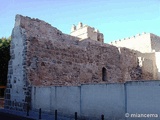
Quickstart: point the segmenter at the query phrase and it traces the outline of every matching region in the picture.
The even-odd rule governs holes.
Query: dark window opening
[[[0,86],[0,99],[3,98],[4,98],[4,96],[5,86]]]
[[[102,81],[107,81],[107,77],[106,68],[103,67],[102,70]]]

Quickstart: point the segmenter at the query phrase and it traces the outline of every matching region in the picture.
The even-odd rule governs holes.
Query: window
[[[102,70],[102,81],[107,81],[106,68],[103,67]]]

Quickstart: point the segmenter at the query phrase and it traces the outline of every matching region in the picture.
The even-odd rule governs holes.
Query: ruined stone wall
[[[24,33],[23,33],[26,37],[26,44],[27,44],[25,52],[26,56],[26,71],[27,79],[30,84],[37,85],[47,85],[45,86],[54,85],[79,85],[85,83],[97,83],[110,82],[108,83],[117,82],[123,82],[127,80],[138,79],[142,79],[140,75],[136,75],[138,63],[135,53],[128,49],[124,48],[118,48],[110,45],[95,41],[87,39],[79,42],[79,38],[73,37],[62,33],[62,32],[48,24],[43,21],[36,19],[32,19],[28,17],[16,16],[20,18],[16,23],[18,26],[24,29]],[[102,79],[103,74],[102,70],[104,67],[106,70],[106,78],[104,82]]]
[[[53,27],[49,26],[45,23],[40,23],[32,19],[28,19],[28,23],[33,25],[29,26],[26,21],[24,25],[24,29],[26,29],[28,37],[27,58],[27,69],[28,79],[32,85],[42,85],[46,86],[53,85],[78,85],[86,83],[96,83],[107,82],[111,83],[116,82],[123,82],[127,80],[131,80],[132,78],[131,74],[135,73],[130,71],[135,70],[137,66],[137,58],[131,50],[125,48],[121,48],[121,52],[120,54],[118,48],[107,44],[103,44],[99,42],[87,39],[82,41],[78,41],[78,38],[74,38],[75,40],[68,39],[63,33]],[[103,66],[106,70],[106,81],[102,81],[102,70]],[[141,79],[136,75],[133,79]],[[39,28],[36,31],[35,28]],[[36,36],[37,34],[42,36]]]
[[[137,57],[137,53],[132,50],[125,48],[118,48],[114,46],[93,40],[89,39],[86,39],[82,41],[79,41],[80,38],[74,37],[63,33],[49,24],[43,21],[36,19],[32,19],[28,17],[24,17],[20,15],[17,15],[16,18],[15,26],[12,33],[11,52],[11,59],[9,63],[8,81],[7,86],[5,97],[5,108],[11,109],[22,110],[26,110],[27,105],[31,106],[31,86],[75,86],[86,83],[107,83],[124,82],[130,80],[139,80],[144,79],[143,76],[144,73],[138,63]]]
[[[29,48],[31,51],[29,52],[29,56],[30,56],[27,62],[29,79],[33,85],[77,85],[85,83],[94,83],[103,82],[102,79],[102,68],[105,67],[107,72],[107,81],[105,82],[118,82],[123,81],[123,77],[122,70],[124,67],[127,71],[130,66],[130,70],[134,65],[135,67],[136,63],[128,60],[128,64],[126,67],[126,63],[123,67],[120,62],[122,59],[126,59],[120,57],[119,53],[117,48],[112,46],[102,46],[95,44],[92,43],[92,39],[84,42],[79,42],[76,44],[67,44],[67,41],[62,42],[60,41],[48,42],[50,41],[39,41],[36,39],[31,39],[31,43],[29,44],[34,44],[35,46],[30,45]]]

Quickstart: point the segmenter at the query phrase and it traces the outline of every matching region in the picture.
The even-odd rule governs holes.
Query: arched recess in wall
[[[107,72],[105,67],[103,67],[102,70],[102,81],[107,81],[107,73],[105,72]]]

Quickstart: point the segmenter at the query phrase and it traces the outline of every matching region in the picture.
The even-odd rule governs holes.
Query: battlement
[[[73,32],[84,27],[88,27],[85,25],[83,27],[83,23],[81,22],[79,22],[77,26],[73,25],[72,24],[71,32]]]
[[[151,33],[148,33],[144,32],[140,34],[139,34],[129,37],[117,40],[110,43],[109,44],[119,47],[124,47],[135,50],[139,51],[143,53],[148,53],[152,52],[153,47],[154,48],[151,44],[152,43],[151,38]]]
[[[108,44],[112,44],[111,45],[117,44],[126,40],[133,40],[137,38],[138,37],[145,36],[143,35],[149,34],[151,33],[142,32],[144,33],[139,34],[141,33],[139,33],[133,36],[120,39],[113,41]]]
[[[82,21],[81,23],[80,21],[77,26],[73,25],[72,24],[71,31],[71,35],[77,37],[79,37],[81,41],[82,40],[83,40],[87,38],[92,40],[101,41],[99,42],[104,42],[103,34],[98,31],[100,30],[93,28],[95,27],[91,27],[87,25],[83,25]]]
[[[125,38],[114,41],[110,43],[109,44],[119,47],[124,47],[135,50],[139,51],[143,53],[159,52],[160,52],[160,47],[159,49],[160,41],[160,37],[151,33],[149,33],[143,32],[143,33],[135,35],[135,36]]]
[[[80,29],[82,29],[86,27],[91,29],[95,32],[99,33],[99,30],[94,28],[95,27],[91,27],[87,25],[83,25],[82,21],[81,23],[80,21],[77,25],[77,26],[73,24],[71,28],[71,33],[76,31]]]

